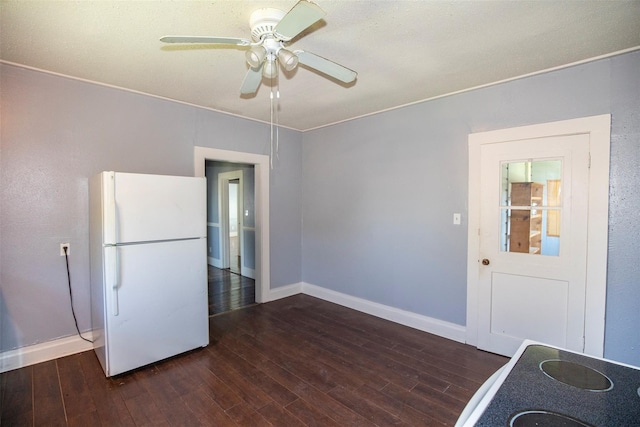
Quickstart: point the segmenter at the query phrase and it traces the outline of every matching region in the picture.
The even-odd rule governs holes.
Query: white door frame
[[[229,237],[230,229],[229,206],[229,184],[231,180],[239,180],[238,191],[238,211],[244,211],[243,194],[243,173],[241,169],[235,171],[227,172],[218,174],[218,201],[220,224],[220,249],[222,268],[230,268],[230,252]],[[238,219],[240,223],[238,229],[238,235],[239,251],[242,263],[245,255],[243,251],[244,247],[243,225],[244,225],[243,215],[239,215]],[[242,266],[240,266],[242,275]]]
[[[269,250],[270,246],[269,231],[269,181],[270,169],[269,156],[203,147],[194,146],[194,175],[198,177],[205,177],[205,164],[206,160],[248,164],[253,165],[255,173],[255,268],[256,274],[255,292],[256,302],[261,303],[270,301],[270,255]]]
[[[469,189],[467,279],[467,312],[466,343],[477,346],[478,332],[478,289],[480,253],[480,180],[481,176],[480,159],[480,147],[484,144],[566,135],[589,134],[590,154],[591,163],[589,173],[587,260],[585,322],[585,341],[584,353],[603,358],[606,297],[606,279],[607,257],[610,138],[610,114],[478,133],[469,135]]]

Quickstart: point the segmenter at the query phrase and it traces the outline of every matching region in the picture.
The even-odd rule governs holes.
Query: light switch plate
[[[456,225],[460,225],[461,223],[461,214],[459,213],[454,213],[453,216],[453,224]]]

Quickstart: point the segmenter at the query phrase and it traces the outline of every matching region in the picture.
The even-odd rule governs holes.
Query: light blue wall
[[[608,113],[612,114],[610,227],[605,356],[640,365],[640,265],[640,222],[635,214],[640,208],[640,53],[629,54],[427,102],[301,134],[287,129],[280,132],[280,153],[270,177],[271,288],[302,281],[462,325],[466,324],[467,138],[468,133]],[[158,99],[0,64],[1,111],[0,184],[0,351],[75,334],[69,308],[63,259],[57,255],[59,242],[71,242],[71,273],[81,330],[89,328],[87,177],[106,169],[132,172],[193,175],[193,145],[268,155],[268,125]],[[453,212],[463,212],[463,225],[452,226]]]
[[[640,52],[611,60],[610,98],[612,117],[609,222],[609,243],[607,289],[607,301],[605,347],[605,356],[624,361],[640,366],[640,334],[638,330],[640,322],[640,139]]]
[[[70,265],[76,311],[81,330],[89,330],[89,317],[88,178],[102,170],[194,176],[194,146],[199,146],[269,155],[269,125],[147,96],[83,82],[0,63],[1,112],[0,164],[0,352],[75,334],[70,308],[64,259],[59,256],[59,242],[71,242]],[[301,237],[300,219],[301,157],[301,133],[281,129],[278,169],[272,171],[270,180],[271,208],[271,287],[298,283],[301,279],[300,265]]]
[[[640,172],[640,52],[628,54],[426,102],[305,133],[303,153],[303,281],[329,289],[461,325],[466,325],[466,281],[468,170],[467,138],[469,133],[610,113],[612,118],[610,227],[605,356],[640,365],[640,264],[640,220]],[[453,212],[463,213],[463,225],[452,226]]]

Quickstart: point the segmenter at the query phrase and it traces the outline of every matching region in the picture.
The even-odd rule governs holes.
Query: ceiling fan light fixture
[[[276,78],[277,74],[277,66],[275,60],[268,59],[264,64],[263,69],[263,76],[268,79]]]
[[[265,58],[267,53],[265,48],[261,46],[255,46],[246,52],[245,56],[248,63],[252,68],[258,68]]]
[[[298,57],[292,52],[286,49],[282,48],[277,52],[278,59],[286,71],[291,71],[297,67],[298,61]]]

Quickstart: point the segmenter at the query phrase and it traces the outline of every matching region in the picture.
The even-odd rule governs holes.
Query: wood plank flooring
[[[219,269],[209,265],[208,268],[208,291],[209,315],[214,315],[244,307],[255,303],[255,280],[239,275],[239,268],[237,264],[230,269]]]
[[[506,358],[477,350],[471,347],[383,320],[305,295],[291,297],[210,317],[210,345],[114,378],[106,379],[93,352],[86,352],[4,373],[0,379],[0,425],[5,426],[313,426],[430,426],[453,425],[468,400],[485,379],[506,362]]]

